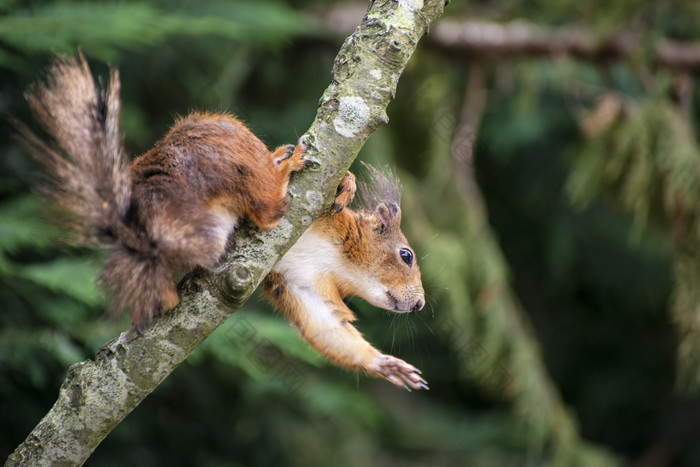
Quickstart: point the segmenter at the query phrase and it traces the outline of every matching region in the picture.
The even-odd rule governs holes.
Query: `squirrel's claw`
[[[310,136],[306,135],[302,135],[298,140],[297,144],[297,148],[301,151],[301,155],[303,163],[303,169],[308,169],[318,167],[318,162],[310,159],[302,158],[308,150],[308,146],[307,142]]]
[[[411,388],[404,382],[398,377],[394,375],[392,375],[386,378],[386,379],[391,382],[391,383],[408,391],[411,392]]]
[[[393,384],[409,391],[412,389],[424,389],[429,390],[427,382],[420,375],[420,370],[402,360],[389,355],[381,355],[376,363],[378,374],[386,379]]]
[[[302,136],[296,145],[289,144],[285,146],[281,146],[276,149],[273,154],[273,159],[276,169],[288,173],[302,170],[309,167],[309,161],[303,157],[307,150],[307,146],[305,143],[305,138]]]
[[[275,151],[275,155],[281,154],[274,158],[274,163],[276,167],[279,167],[282,162],[287,160],[292,157],[294,151],[296,147],[290,144],[279,148]]]
[[[337,190],[334,206],[335,208],[334,215],[340,212],[352,202],[357,188],[356,187],[355,177],[352,173],[348,171],[340,183]]]

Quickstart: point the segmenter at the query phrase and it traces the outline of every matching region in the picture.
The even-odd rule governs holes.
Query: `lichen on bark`
[[[418,42],[443,11],[444,0],[372,1],[363,22],[343,44],[334,62],[331,83],[320,100],[317,116],[307,133],[308,157],[315,162],[314,167],[294,176],[290,186],[291,199],[285,219],[279,229],[265,234],[248,227],[241,228],[232,236],[227,256],[214,271],[195,270],[180,285],[180,305],[159,319],[141,335],[130,329],[104,345],[93,360],[77,363],[69,369],[55,405],[9,458],[6,466],[78,465],[84,462],[109,432],[127,415],[208,336],[245,302],[273,266],[315,218],[331,205],[337,185],[370,134],[380,125],[387,122],[386,107],[394,96],[398,79]]]

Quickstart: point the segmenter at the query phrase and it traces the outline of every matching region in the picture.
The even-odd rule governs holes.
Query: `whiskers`
[[[435,309],[433,305],[437,305],[437,303],[439,300],[438,298],[432,295],[426,293],[425,295],[425,299],[426,305],[430,306],[431,314],[431,318],[435,319]],[[428,326],[427,322],[426,321],[426,326]],[[423,318],[421,317],[421,319],[425,319]]]
[[[427,253],[423,254],[424,248],[425,247],[421,247],[417,252],[416,250],[416,256],[418,259],[418,261],[421,261],[430,256],[430,253]],[[438,235],[437,233],[433,238]]]
[[[393,313],[393,315],[389,328],[392,337],[390,349],[390,352],[393,353],[397,342],[397,332],[399,336],[398,344],[399,343],[398,351],[401,350],[400,344],[407,338],[411,348],[415,348],[417,327],[411,315],[415,313]]]
[[[426,328],[429,334],[435,337],[435,333],[430,324],[423,311],[417,311],[408,313],[392,313],[392,316],[387,336],[391,338],[390,353],[404,354],[409,352],[414,355],[420,367],[424,367],[424,355],[429,354],[429,346],[426,340],[427,335]],[[426,302],[430,307],[432,316],[434,317],[433,305],[434,299],[426,296]],[[409,349],[402,349],[405,343]]]

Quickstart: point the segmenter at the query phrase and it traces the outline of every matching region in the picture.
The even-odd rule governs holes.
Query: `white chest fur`
[[[376,306],[389,309],[390,305],[387,301],[388,288],[371,275],[367,269],[352,263],[342,256],[341,248],[326,238],[310,228],[300,238],[296,243],[275,266],[274,270],[284,276],[288,286],[296,290],[313,289],[315,282],[331,275],[354,286],[354,293]]]

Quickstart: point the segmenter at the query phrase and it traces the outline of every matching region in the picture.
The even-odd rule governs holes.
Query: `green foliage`
[[[651,220],[667,229],[673,229],[676,246],[675,263],[675,282],[671,310],[680,335],[678,344],[679,386],[687,391],[696,392],[700,386],[697,367],[700,362],[700,337],[698,324],[700,319],[700,295],[697,281],[700,276],[697,248],[700,230],[700,187],[697,182],[700,171],[700,149],[687,120],[682,117],[677,106],[667,99],[666,80],[661,77],[658,82],[660,90],[650,96],[620,105],[621,109],[601,132],[595,135],[583,147],[569,181],[569,191],[577,202],[586,202],[603,192],[611,194],[620,205],[634,216],[638,228],[643,229]]]
[[[429,302],[424,312],[399,317],[381,312],[357,300],[349,301],[359,316],[358,327],[373,344],[420,367],[432,391],[403,393],[380,381],[338,370],[306,344],[283,318],[253,299],[214,334],[103,442],[90,460],[90,465],[605,465],[615,461],[634,462],[672,435],[659,420],[676,418],[666,408],[669,396],[693,402],[673,387],[678,364],[681,389],[697,389],[699,291],[698,186],[697,110],[684,115],[674,100],[674,78],[645,64],[643,52],[633,64],[618,62],[589,65],[572,59],[502,60],[486,65],[488,100],[476,138],[473,170],[485,199],[469,199],[460,188],[464,175],[453,169],[452,144],[467,76],[462,59],[423,48],[414,56],[389,112],[391,123],[374,133],[358,159],[396,168],[403,185],[403,227],[418,255]],[[178,115],[192,109],[229,110],[241,115],[269,146],[293,142],[312,121],[339,44],[329,43],[303,8],[310,3],[204,1],[34,2],[0,1],[0,64],[8,114],[27,115],[20,91],[36,79],[52,53],[84,51],[98,75],[106,72],[105,62],[119,65],[123,86],[125,144],[134,155],[146,151]],[[95,285],[101,257],[56,242],[64,235],[42,217],[43,202],[26,188],[35,171],[8,137],[2,139],[0,194],[0,455],[12,451],[51,406],[68,366],[92,356],[97,348],[129,326],[127,316],[115,322],[104,317],[107,300]],[[697,38],[697,2],[596,2],[594,6],[564,0],[555,2],[452,2],[447,12],[472,18],[475,10],[496,21],[522,18],[547,26],[582,25],[601,33],[634,25],[649,42],[658,37]],[[693,465],[698,448],[688,445],[675,452],[679,465]],[[598,113],[600,96],[612,96],[619,105],[611,118]]]
[[[122,50],[142,50],[146,47],[161,43],[175,35],[196,36],[216,36],[235,41],[248,40],[264,45],[271,45],[308,30],[311,25],[305,18],[279,3],[261,2],[209,2],[195,5],[190,2],[162,2],[162,5],[143,2],[82,2],[60,1],[40,4],[28,9],[12,9],[8,15],[0,17],[0,41],[10,48],[0,52],[0,67],[17,68],[22,62],[22,56],[10,50],[29,55],[40,53],[73,53],[78,46],[87,54],[108,62],[115,62]],[[183,9],[197,12],[193,15],[182,13]]]
[[[689,208],[700,204],[700,189],[695,182],[700,169],[700,153],[691,130],[673,105],[662,97],[658,99],[651,98],[630,103],[625,111],[600,134],[595,137],[582,148],[579,164],[572,173],[569,189],[574,199],[580,202],[587,201],[604,189],[609,190],[620,200],[624,208],[633,214],[640,227],[644,227],[649,216],[654,214],[673,218],[686,214]]]

